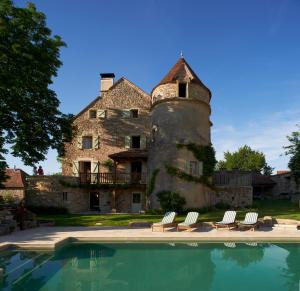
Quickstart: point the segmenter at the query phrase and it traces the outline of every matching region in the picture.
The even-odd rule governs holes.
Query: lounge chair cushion
[[[176,214],[175,212],[167,212],[163,218],[161,222],[154,223],[153,225],[159,225],[172,224],[174,222]]]
[[[224,215],[223,220],[219,222],[216,223],[219,224],[225,224],[223,225],[233,224],[235,222],[236,212],[237,211],[226,211]]]
[[[250,212],[246,214],[244,221],[242,221],[239,223],[246,225],[252,225],[257,223],[258,215],[258,213],[254,212]]]
[[[180,226],[187,226],[191,225],[196,224],[199,216],[199,213],[197,212],[189,212],[186,217],[184,222],[177,224]]]

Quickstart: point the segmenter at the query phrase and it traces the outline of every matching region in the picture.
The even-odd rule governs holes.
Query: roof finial
[[[183,58],[183,52],[181,50],[180,55],[180,57]]]

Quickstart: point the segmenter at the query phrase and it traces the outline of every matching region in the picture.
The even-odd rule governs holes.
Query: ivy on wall
[[[180,169],[167,164],[165,166],[167,172],[170,176],[174,176],[186,181],[190,182],[199,183],[203,184],[213,189],[213,186],[209,178],[212,177],[217,161],[215,157],[215,152],[214,148],[210,145],[199,145],[192,143],[188,144],[176,144],[177,149],[185,148],[192,152],[195,158],[199,161],[203,163],[203,174],[199,177],[191,175]]]
[[[161,169],[155,169],[152,173],[149,184],[147,191],[147,196],[150,196],[153,192],[155,188],[156,178],[160,170]]]

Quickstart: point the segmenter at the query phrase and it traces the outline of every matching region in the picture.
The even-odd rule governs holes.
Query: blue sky
[[[33,0],[37,7],[46,14],[48,26],[52,29],[53,33],[61,36],[68,46],[61,51],[62,66],[52,86],[61,102],[61,110],[66,113],[77,113],[98,95],[99,87],[99,72],[114,72],[117,79],[124,76],[148,92],[159,82],[179,57],[182,50],[187,61],[200,78],[212,90],[212,140],[217,152],[217,159],[222,158],[224,150],[232,151],[245,144],[264,152],[269,163],[277,169],[287,169],[287,158],[281,155],[285,151],[281,148],[287,143],[286,137],[300,121],[300,0],[268,0],[186,1],[169,0],[146,1],[52,0]],[[47,161],[41,162],[46,173],[59,171],[55,152],[50,150]],[[30,168],[24,166],[20,160],[7,156],[9,166],[21,167],[31,173]],[[14,1],[18,5],[23,6],[26,1]]]

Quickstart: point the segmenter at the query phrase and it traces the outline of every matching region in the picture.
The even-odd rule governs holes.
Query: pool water
[[[0,268],[4,268],[4,275],[0,276],[0,290],[52,290],[93,291],[97,290],[114,291],[138,291],[199,290],[204,291],[208,290],[221,291],[225,290],[236,291],[260,291],[264,290],[273,291],[299,291],[300,257],[300,244],[291,244],[219,243],[110,243],[75,243],[66,246],[54,252],[43,252],[11,250],[0,253]]]

